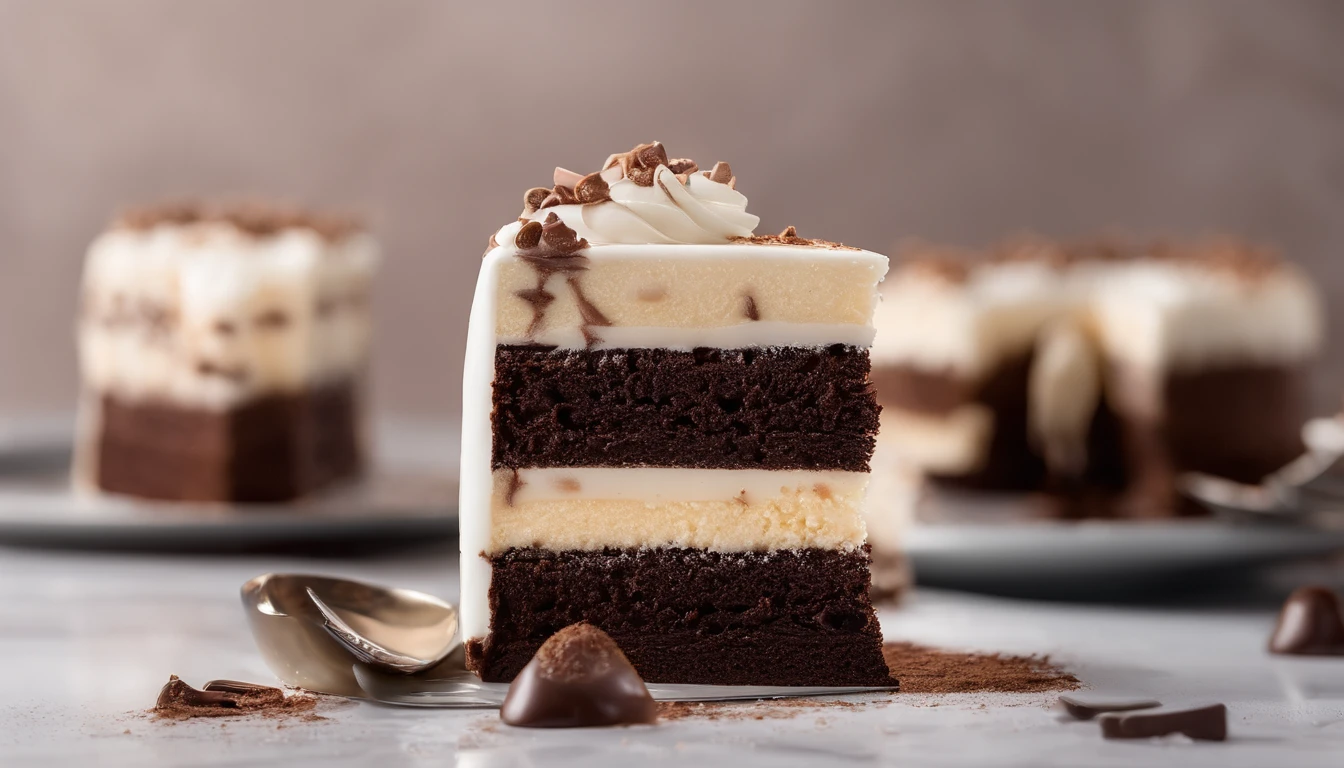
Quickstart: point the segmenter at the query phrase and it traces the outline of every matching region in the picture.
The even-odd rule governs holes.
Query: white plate
[[[70,420],[57,418],[7,425],[0,437],[0,544],[174,550],[229,550],[346,545],[365,547],[451,537],[456,534],[457,436],[451,432],[395,423],[379,423],[374,436],[373,464],[365,479],[293,504],[238,505],[148,502],[131,498],[74,492],[69,482]]]
[[[904,540],[919,582],[1000,593],[1068,597],[1076,595],[1118,594],[1148,588],[1181,586],[1181,580],[1209,580],[1277,563],[1344,552],[1344,532],[1280,525],[1235,525],[1216,520],[1177,520],[1160,522],[1037,522],[1013,524],[921,524],[910,527]]]

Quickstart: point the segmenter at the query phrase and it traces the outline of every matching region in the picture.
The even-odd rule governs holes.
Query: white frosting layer
[[[925,270],[897,270],[887,282],[876,316],[877,332],[872,353],[874,365],[906,364],[976,380],[1003,358],[1029,350],[1043,327],[1058,317],[1072,315],[1098,332],[1104,357],[1162,371],[1238,362],[1273,363],[1301,360],[1315,355],[1322,346],[1324,322],[1320,299],[1310,282],[1291,265],[1282,265],[1270,274],[1251,277],[1182,260],[1139,259],[1130,261],[1084,262],[1063,270],[1038,261],[991,263],[974,268],[965,282],[949,280]]]
[[[317,382],[353,375],[365,367],[370,339],[367,296],[378,259],[376,243],[368,235],[356,235],[333,244],[308,229],[287,229],[273,236],[257,237],[220,222],[185,225],[160,225],[148,230],[114,229],[100,236],[89,249],[83,280],[84,309],[79,328],[81,368],[86,387],[132,399],[165,398],[197,407],[226,408],[264,392],[296,390]]]
[[[552,206],[532,213],[528,218],[540,221],[553,213],[590,244],[698,244],[725,243],[732,237],[751,236],[760,219],[746,212],[747,198],[727,185],[713,181],[699,173],[691,174],[684,186],[666,166],[660,165],[656,171],[653,185],[645,188],[624,177],[610,185],[611,200],[596,204]],[[515,221],[495,234],[498,243],[512,242],[519,226]]]

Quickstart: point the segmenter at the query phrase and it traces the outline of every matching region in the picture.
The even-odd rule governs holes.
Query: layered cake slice
[[[883,405],[883,472],[915,468],[942,488],[1041,492],[1042,513],[1072,516],[1158,517],[1199,512],[1179,495],[1178,482],[1182,472],[1199,471],[1253,484],[1301,454],[1309,367],[1322,345],[1324,323],[1318,294],[1303,273],[1270,251],[1227,239],[1135,246],[1062,244],[1033,239],[1010,242],[986,254],[958,254],[935,248],[918,249],[894,271],[878,314],[873,373]]]
[[[231,502],[269,502],[290,500],[358,473],[362,462],[360,400],[370,340],[368,293],[378,257],[374,240],[348,219],[252,205],[231,207],[166,206],[127,213],[93,243],[86,259],[78,335],[83,392],[75,481],[82,487],[154,499]]]
[[[462,618],[468,666],[489,682],[513,679],[550,634],[584,620],[612,636],[646,681],[709,684],[889,684],[878,623],[870,603],[864,500],[879,411],[869,380],[871,317],[888,259],[876,254],[795,235],[753,236],[756,223],[725,162],[703,171],[690,160],[670,159],[656,142],[610,158],[601,171],[583,175],[557,168],[553,187],[529,190],[521,218],[496,232],[485,255],[472,310],[465,375],[461,502]]]

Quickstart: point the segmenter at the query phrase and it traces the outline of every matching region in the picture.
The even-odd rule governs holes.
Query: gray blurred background
[[[525,188],[548,184],[553,165],[592,171],[610,153],[658,138],[677,156],[730,161],[766,233],[794,223],[802,233],[885,251],[909,235],[975,246],[1025,227],[1060,236],[1099,231],[1189,234],[1225,229],[1277,244],[1314,274],[1333,301],[1344,291],[1344,2],[1128,2],[1017,0],[950,2],[442,2],[403,0],[0,0],[0,415],[63,410],[77,393],[72,322],[82,250],[114,211],[127,203],[185,196],[260,196],[353,209],[368,215],[385,244],[387,260],[377,299],[376,399],[384,411],[456,419],[465,325],[475,272],[488,235],[518,213]],[[1318,381],[1317,407],[1334,407],[1344,382],[1344,309],[1332,314],[1333,352]]]

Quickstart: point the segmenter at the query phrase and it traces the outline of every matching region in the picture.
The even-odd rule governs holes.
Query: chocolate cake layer
[[[467,644],[467,664],[487,681],[511,681],[548,637],[569,624],[587,620],[612,636],[646,681],[733,685],[884,685],[891,681],[881,654],[882,635],[869,599],[869,555],[863,551],[810,549],[760,553],[723,553],[684,549],[646,549],[556,552],[533,549],[512,549],[491,558],[492,578],[489,595],[492,634]]]
[[[869,379],[868,350],[841,344],[819,349],[784,347],[682,351],[659,349],[563,350],[530,346],[500,346],[495,356],[492,468],[639,466],[867,471],[877,429],[879,409]]]
[[[106,491],[164,500],[262,502],[287,501],[357,473],[362,463],[357,421],[357,386],[347,381],[292,394],[272,394],[224,411],[188,408],[162,401],[128,402],[106,394],[101,400],[101,428],[97,438],[97,486]]]

